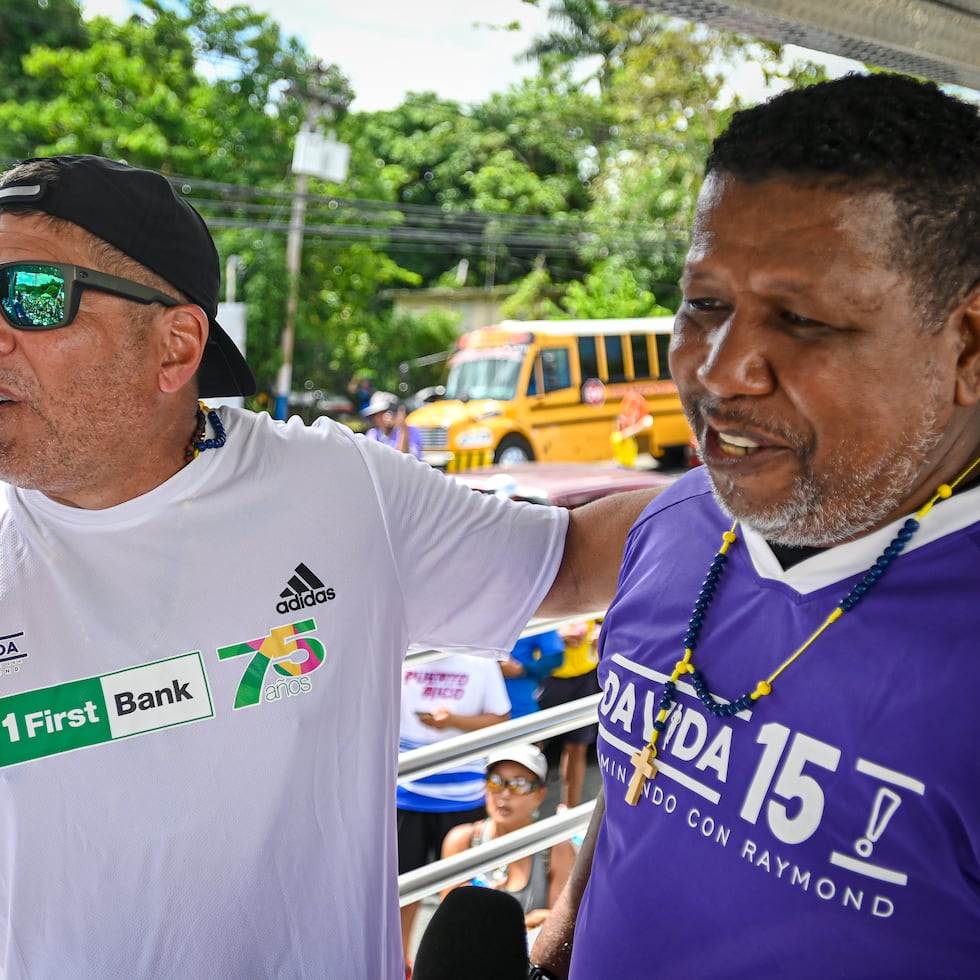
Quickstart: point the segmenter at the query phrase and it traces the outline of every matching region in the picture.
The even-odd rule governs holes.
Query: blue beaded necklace
[[[195,430],[185,451],[185,461],[189,462],[195,458],[202,452],[211,449],[220,449],[226,443],[226,432],[220,418],[215,410],[209,408],[199,400],[196,415],[196,425]],[[206,431],[206,421],[210,423],[214,434],[213,438],[204,438]]]
[[[737,539],[738,520],[723,534],[721,546],[711,563],[705,580],[694,606],[684,638],[684,657],[676,664],[669,680],[665,682],[651,736],[647,744],[630,758],[634,771],[626,795],[626,803],[637,805],[646,780],[656,775],[657,742],[676,698],[676,684],[682,675],[689,674],[697,696],[708,711],[717,717],[729,717],[747,709],[757,700],[770,694],[775,680],[845,613],[851,611],[880,580],[920,527],[920,522],[939,500],[947,499],[980,463],[979,456],[950,483],[940,485],[927,503],[905,521],[895,537],[858,583],[842,598],[820,626],[767,678],[759,681],[755,688],[733,701],[720,700],[713,695],[702,672],[694,666],[693,657],[708,609],[713,599],[728,558],[728,550]]]

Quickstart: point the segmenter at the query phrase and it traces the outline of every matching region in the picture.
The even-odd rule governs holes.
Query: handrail
[[[538,821],[525,828],[511,832],[502,837],[477,845],[463,852],[402,874],[398,879],[400,905],[404,906],[450,886],[467,881],[476,874],[537,852],[569,838],[587,827],[595,804],[594,799],[567,811]]]
[[[485,757],[490,750],[514,744],[538,742],[596,722],[598,705],[602,694],[592,695],[401,753],[398,760],[398,778],[403,781],[419,779],[460,764]],[[572,809],[538,821],[530,826],[400,875],[398,879],[400,905],[407,905],[471,878],[476,874],[540,851],[586,830],[596,800],[590,800]],[[596,614],[532,620],[520,636],[532,636],[571,623],[603,616],[604,611]],[[448,652],[436,650],[420,650],[407,654],[405,664],[415,665],[443,658]]]
[[[490,749],[531,741],[538,741],[597,722],[597,706],[602,696],[598,693],[586,697],[399,754],[398,775],[401,780],[418,779],[458,764],[486,756]],[[406,905],[468,879],[478,873],[536,852],[568,839],[586,828],[595,804],[592,800],[497,839],[400,875],[398,879],[400,905]]]
[[[603,610],[591,613],[545,619],[532,619],[521,633],[521,638],[537,635],[573,623],[601,618],[606,614]],[[408,651],[404,659],[405,665],[416,665],[439,659],[451,655],[451,651],[445,651],[437,649],[419,650]]]
[[[486,756],[489,750],[517,743],[543,740],[596,722],[598,705],[602,695],[597,694],[561,704],[475,731],[466,733],[401,753],[398,762],[398,778],[404,780],[421,778],[459,764]]]

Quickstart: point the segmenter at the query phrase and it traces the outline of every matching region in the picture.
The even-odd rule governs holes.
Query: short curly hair
[[[980,108],[942,92],[934,83],[892,73],[850,74],[834,80],[784,92],[761,104],[735,113],[728,128],[715,141],[706,164],[706,175],[724,172],[748,183],[782,177],[858,192],[883,191],[895,201],[897,226],[891,259],[898,270],[911,279],[924,326],[937,325],[980,280]]]

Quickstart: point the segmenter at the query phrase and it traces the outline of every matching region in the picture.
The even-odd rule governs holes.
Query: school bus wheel
[[[494,455],[494,463],[500,465],[513,465],[533,461],[535,457],[532,449],[528,442],[523,437],[516,435],[507,435],[499,444]]]

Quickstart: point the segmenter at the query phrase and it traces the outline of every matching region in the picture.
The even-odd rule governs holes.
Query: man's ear
[[[962,344],[957,364],[957,375],[955,396],[957,404],[965,406],[975,405],[980,399],[980,282],[974,287],[962,309],[959,327],[961,332]]]
[[[207,316],[200,307],[192,304],[185,304],[164,310],[162,321],[162,352],[158,371],[160,390],[166,392],[175,392],[188,383],[197,373],[208,340],[209,324]]]

